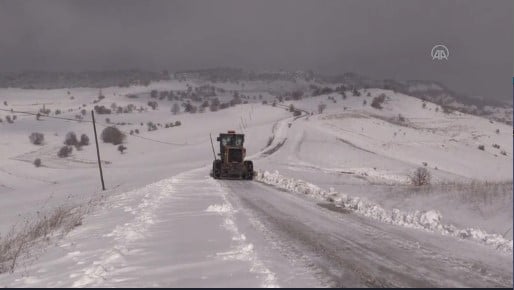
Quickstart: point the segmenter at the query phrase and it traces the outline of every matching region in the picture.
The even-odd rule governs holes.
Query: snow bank
[[[497,234],[490,234],[478,229],[470,228],[460,229],[452,225],[446,225],[442,223],[442,216],[440,212],[436,210],[421,211],[417,210],[406,212],[396,209],[389,211],[377,204],[363,198],[348,196],[347,194],[335,192],[332,188],[327,191],[311,183],[301,180],[287,177],[280,175],[278,171],[271,173],[267,171],[258,171],[255,180],[293,192],[309,195],[322,200],[332,201],[337,205],[343,208],[352,210],[360,214],[386,223],[435,232],[445,235],[453,236],[462,239],[473,240],[507,253],[512,253],[513,249],[513,241],[506,239],[502,236]]]
[[[208,212],[225,213],[230,211],[233,209],[227,204],[218,205],[220,204],[214,204],[216,205],[211,205],[204,211]]]

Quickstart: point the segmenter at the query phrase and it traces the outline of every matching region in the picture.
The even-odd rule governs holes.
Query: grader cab
[[[216,156],[211,137],[211,143],[215,160],[213,161],[212,176],[216,179],[239,179],[252,180],[254,175],[253,166],[253,162],[248,160],[244,160],[246,155],[246,150],[243,145],[244,143],[244,134],[238,134],[234,131],[229,131],[226,133],[221,133],[217,138],[217,140],[220,144],[220,153],[218,153],[219,159]]]

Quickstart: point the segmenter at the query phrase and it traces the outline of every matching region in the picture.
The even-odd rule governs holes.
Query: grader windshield
[[[244,139],[244,135],[240,134],[221,134],[220,138],[221,144],[222,146],[235,147],[242,147],[243,145]]]

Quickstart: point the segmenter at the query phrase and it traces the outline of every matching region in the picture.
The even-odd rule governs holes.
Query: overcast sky
[[[133,1],[68,1],[46,0],[28,1],[22,0],[10,1],[0,0],[0,71],[41,70],[94,70],[135,68],[174,71],[184,69],[229,66],[253,69],[311,69],[324,73],[356,72],[376,78],[415,79],[439,80],[454,90],[467,94],[507,99],[512,98],[511,84],[514,56],[514,4],[513,0],[477,1],[359,0],[285,1],[245,0]],[[450,49],[449,61],[433,61],[430,55],[431,48],[440,42]]]

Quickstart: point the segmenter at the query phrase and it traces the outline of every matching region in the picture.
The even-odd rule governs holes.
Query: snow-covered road
[[[83,276],[72,285],[77,286],[98,286],[121,287],[147,286],[162,287],[178,286],[187,287],[207,287],[216,285],[221,287],[268,286],[276,286],[276,276],[268,270],[253,250],[253,246],[239,230],[234,221],[235,210],[226,199],[226,193],[220,185],[209,177],[204,169],[183,173],[165,181],[152,192],[138,206],[133,208],[134,220],[116,228],[112,235],[115,239],[114,243],[126,250],[123,257],[116,255],[106,255],[103,259],[87,266]],[[86,273],[100,271],[104,274],[100,279],[90,279]]]
[[[295,287],[304,286],[380,287],[512,287],[512,256],[491,249],[475,243],[378,222],[347,212],[336,211],[305,197],[282,191],[259,182],[215,180],[208,176],[208,167],[179,174],[137,190],[111,197],[113,203],[87,218],[82,226],[72,232],[55,247],[51,247],[41,258],[17,274],[0,276],[0,285],[55,287],[73,286],[88,287],[106,286],[111,287],[139,286],[168,287],[178,286],[185,287]]]
[[[313,268],[316,275],[325,285],[341,287],[503,287],[512,287],[512,257],[478,245],[435,234],[378,223],[351,213],[331,210],[329,205],[318,204],[304,197],[277,190],[269,186],[254,182],[224,181],[223,184],[229,188],[232,196],[240,202],[242,208],[249,210],[249,214],[257,221],[268,240],[278,245],[286,256],[303,261],[307,267]]]

